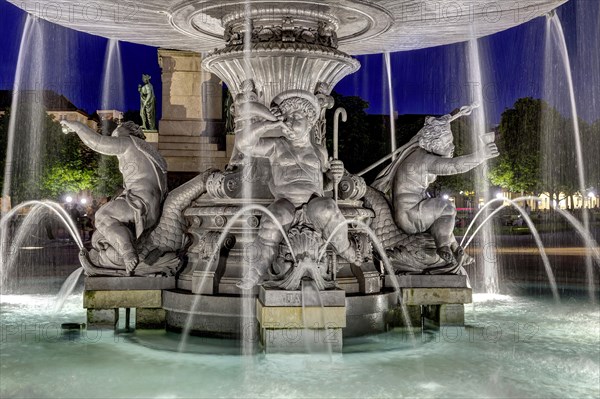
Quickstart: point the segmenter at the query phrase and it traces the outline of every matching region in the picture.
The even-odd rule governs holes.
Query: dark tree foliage
[[[357,173],[389,153],[389,146],[386,147],[384,126],[382,122],[368,116],[365,111],[370,105],[358,96],[343,96],[333,91],[332,95],[335,101],[335,105],[333,109],[327,111],[326,115],[327,121],[327,136],[326,140],[329,153],[333,156],[333,119],[335,110],[339,107],[345,108],[348,115],[347,122],[339,122],[339,151],[340,159],[344,162],[346,169],[352,173]]]
[[[517,193],[549,193],[554,199],[561,193],[570,196],[579,191],[577,157],[572,119],[565,118],[554,108],[542,100],[530,98],[518,99],[513,107],[503,112],[499,132],[498,146],[501,154],[490,171],[491,182],[509,191]],[[586,172],[588,184],[597,179],[597,164],[598,137],[584,121],[580,121]]]
[[[35,101],[29,101],[18,104],[19,111],[14,122],[15,128],[12,147],[12,161],[8,161],[9,122],[11,117],[11,111],[7,110],[3,116],[0,124],[1,150],[5,157],[6,162],[2,164],[2,186],[4,187],[4,173],[7,167],[10,172],[10,186],[11,200],[13,204],[26,200],[46,198],[55,199],[68,192],[77,192],[92,188],[94,174],[93,169],[87,169],[86,165],[95,165],[95,154],[80,143],[78,138],[65,135],[59,123],[46,113],[42,104]]]
[[[592,124],[584,126],[583,133],[583,138],[582,140],[584,144],[587,170],[587,179],[589,183],[589,187],[597,196],[600,192],[600,119]]]
[[[5,168],[10,168],[10,191],[12,205],[31,199],[45,199],[60,200],[63,195],[70,193],[77,193],[88,190],[99,196],[113,195],[122,183],[115,157],[105,157],[92,151],[74,134],[65,135],[59,122],[47,114],[42,104],[33,101],[21,104],[15,122],[15,131],[12,149],[12,162],[0,162],[0,184],[4,187]],[[9,133],[10,109],[0,117],[0,150],[7,160]]]
[[[538,192],[542,187],[542,176],[540,168],[540,145],[542,126],[542,114],[544,105],[541,101],[530,98],[525,98],[517,101],[514,106],[503,113],[499,129],[499,136],[497,142],[501,155],[495,162],[490,172],[491,182],[511,192],[522,193],[529,193]]]
[[[123,114],[123,120],[126,121],[131,121],[138,125],[142,126],[142,121],[141,117],[140,112],[139,110],[129,110]]]
[[[399,147],[407,143],[424,127],[426,115],[401,115],[396,119],[395,126],[396,135],[397,143],[398,147]]]

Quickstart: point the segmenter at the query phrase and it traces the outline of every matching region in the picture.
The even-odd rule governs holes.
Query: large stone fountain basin
[[[223,19],[235,14],[254,15],[258,13],[279,14],[288,10],[309,14],[327,14],[332,23],[338,27],[340,50],[354,55],[418,49],[460,42],[493,34],[524,23],[544,15],[568,0],[545,0],[509,1],[487,0],[388,0],[370,1],[348,0],[244,0],[223,1],[219,0],[146,0],[142,2],[115,2],[111,0],[97,0],[89,3],[72,0],[8,0],[13,4],[40,18],[80,31],[106,37],[158,47],[203,52],[211,51],[223,44]]]

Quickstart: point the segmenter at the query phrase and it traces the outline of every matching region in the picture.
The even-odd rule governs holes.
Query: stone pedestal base
[[[190,331],[195,334],[239,339],[245,335],[249,335],[255,331],[256,321],[255,308],[254,306],[256,299],[236,296],[213,296],[209,295],[203,296],[195,295],[189,292],[180,290],[165,290],[163,294],[163,307],[166,311],[166,321],[168,329],[174,331],[182,331],[188,322],[191,322]],[[252,305],[247,306],[243,301],[251,301]],[[194,317],[189,317],[193,308]]]
[[[388,312],[386,316],[386,323],[388,328],[395,327],[418,329],[422,328],[422,307],[417,305],[405,305],[406,315],[403,314],[402,307],[398,306],[395,307]]]
[[[162,70],[162,118],[159,123],[158,149],[167,162],[169,172],[190,173],[198,173],[209,168],[223,169],[230,159],[231,153],[226,151],[225,128],[222,112],[222,86],[219,78],[202,69],[201,64],[202,57],[198,53],[165,49],[158,49],[159,63]]]
[[[455,326],[461,327],[464,326],[464,321],[465,317],[463,304],[450,304],[446,305],[431,305],[423,307],[423,315],[426,328],[427,327],[431,327],[435,328]]]
[[[157,309],[137,308],[136,311],[136,323],[135,325],[136,329],[164,329],[166,325],[166,313],[164,309]]]
[[[413,328],[417,327],[434,328],[464,326],[464,303],[472,303],[472,292],[466,276],[418,276],[388,276],[385,281],[387,287],[397,285],[400,289],[401,295],[400,299],[406,311],[406,315],[402,315],[402,309],[399,305],[388,311],[386,320],[389,327],[408,327],[407,320],[409,320]],[[395,283],[391,279],[396,279]]]
[[[341,352],[343,343],[342,330],[346,325],[345,291],[340,290],[322,291],[318,293],[321,298],[306,294],[304,298],[301,291],[286,291],[261,288],[259,292],[259,297],[256,301],[256,315],[260,328],[261,342],[266,353],[288,353]]]
[[[176,288],[176,281],[174,277],[137,277],[86,277],[84,281],[84,287],[86,291],[121,291],[144,290],[160,290]]]
[[[165,313],[162,307],[162,289],[170,288],[175,286],[175,280],[171,278],[114,277],[86,277],[85,284],[83,307],[87,309],[87,322],[89,326],[117,327],[119,319],[119,309],[125,309],[126,321],[126,328],[130,327],[129,315],[131,314],[131,309],[136,309],[136,329],[165,328]]]
[[[397,285],[401,288],[471,288],[467,276],[461,275],[401,275],[395,276],[385,275],[385,287],[394,287],[393,279],[395,279]]]
[[[192,282],[190,291],[194,294],[205,295],[212,295],[216,294],[215,285],[215,271],[194,271],[192,277]]]
[[[119,318],[119,314],[118,309],[87,309],[87,326],[103,328],[115,328],[118,324]]]
[[[156,148],[158,148],[159,134],[160,133],[156,130],[144,130],[144,134],[146,137],[146,142],[150,143]]]
[[[107,309],[130,308],[161,308],[162,304],[162,292],[159,290],[134,290],[130,291],[84,291],[84,308],[89,309]]]
[[[261,342],[266,353],[316,353],[341,352],[343,340],[341,328],[318,329],[261,329]]]
[[[370,262],[360,267],[352,265],[351,268],[353,273],[357,278],[359,285],[359,289],[361,293],[366,294],[371,294],[380,292],[381,288],[381,284],[380,273],[376,270],[374,265]]]
[[[468,288],[401,288],[402,295],[401,300],[405,305],[433,305],[456,304],[472,303],[472,290]]]

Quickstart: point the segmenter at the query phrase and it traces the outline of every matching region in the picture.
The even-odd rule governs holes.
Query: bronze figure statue
[[[156,131],[156,101],[153,86],[150,82],[151,76],[143,73],[142,78],[143,84],[138,85],[138,90],[140,94],[140,114],[142,121],[142,129],[149,131]]]

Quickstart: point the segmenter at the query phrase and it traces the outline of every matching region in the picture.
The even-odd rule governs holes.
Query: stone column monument
[[[159,63],[162,69],[162,118],[159,123],[159,151],[166,160],[169,172],[196,174],[209,168],[223,169],[230,156],[226,151],[222,110],[222,81],[214,75],[202,69],[201,64],[202,59],[198,52],[158,49]]]

